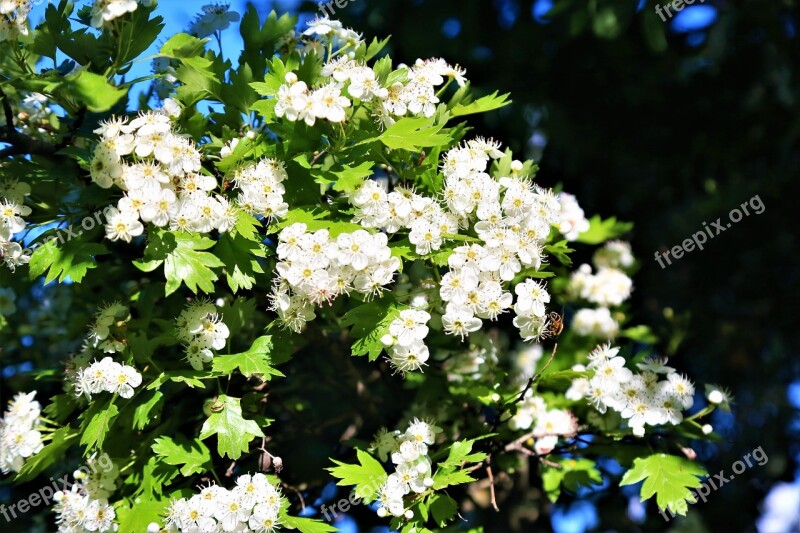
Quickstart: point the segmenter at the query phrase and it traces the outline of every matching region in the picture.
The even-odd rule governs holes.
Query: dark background
[[[767,533],[799,530],[800,496],[798,440],[800,397],[798,346],[798,233],[795,220],[800,149],[798,3],[783,0],[699,2],[663,23],[651,2],[557,0],[548,13],[548,1],[464,0],[409,1],[357,0],[336,11],[335,16],[370,37],[391,34],[391,56],[408,61],[435,54],[462,65],[474,87],[481,93],[510,92],[514,104],[475,121],[477,134],[491,135],[540,163],[537,182],[550,187],[559,184],[578,198],[588,215],[614,216],[636,223],[630,240],[642,266],[634,280],[634,322],[652,325],[662,340],[659,349],[698,383],[718,383],[730,389],[736,398],[731,416],[721,413],[711,421],[725,442],[695,449],[710,471],[731,473],[730,464],[760,445],[769,458],[767,465],[750,469],[692,508],[688,519],[667,524],[649,504],[645,521],[635,497],[612,487],[586,496],[599,510],[561,498],[550,523],[539,519],[535,529],[657,531],[673,527],[689,531],[752,531],[762,511],[781,509],[787,518],[760,524]],[[734,208],[758,194],[767,209],[760,215],[753,214],[663,270],[654,259],[654,251],[670,248]],[[780,482],[771,502],[767,507],[762,500]]]

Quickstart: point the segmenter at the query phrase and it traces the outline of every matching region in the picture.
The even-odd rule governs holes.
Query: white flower
[[[240,17],[238,13],[229,10],[229,4],[208,4],[202,7],[202,14],[190,25],[189,32],[196,35],[200,38],[208,37],[218,31],[223,31],[233,22],[239,21]]]
[[[112,241],[123,240],[129,242],[135,237],[141,235],[145,229],[135,214],[128,212],[121,212],[116,209],[111,208],[107,214],[106,237]]]
[[[95,0],[91,12],[91,25],[96,28],[100,28],[107,23],[127,13],[135,11],[138,6],[137,0]]]
[[[557,226],[560,233],[562,233],[568,241],[573,241],[577,239],[579,235],[589,229],[589,221],[584,217],[584,212],[580,207],[576,199],[573,195],[561,191],[558,196],[558,200],[560,204],[560,212]]]
[[[350,100],[341,95],[341,89],[336,83],[330,83],[313,91],[310,96],[311,102],[311,111],[315,117],[328,120],[332,122],[343,122],[345,119],[345,109],[351,106]]]
[[[460,336],[462,339],[470,333],[479,330],[482,325],[481,319],[475,317],[470,309],[464,306],[448,304],[446,312],[442,317],[442,324],[446,333]]]
[[[389,333],[395,338],[395,342],[401,346],[410,346],[423,340],[427,335],[429,330],[426,324],[430,320],[431,315],[425,311],[410,309],[400,311],[398,318],[394,319],[389,327]]]

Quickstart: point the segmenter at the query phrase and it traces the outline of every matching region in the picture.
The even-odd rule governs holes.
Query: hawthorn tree
[[[539,506],[608,482],[625,485],[643,481],[640,494],[671,514],[685,514],[706,471],[692,460],[691,441],[715,437],[702,418],[728,402],[727,392],[708,385],[704,400],[690,380],[653,353],[654,336],[626,307],[637,263],[623,236],[632,226],[614,219],[587,218],[573,195],[536,186],[536,162],[519,160],[498,141],[471,136],[468,118],[506,106],[509,95],[474,95],[463,69],[434,57],[400,64],[386,52],[387,40],[368,40],[335,20],[320,18],[299,29],[295,17],[271,13],[263,22],[253,7],[241,16],[220,5],[206,5],[184,34],[164,35],[154,1],[99,0],[77,11],[67,0],[49,6],[39,27],[28,28],[29,1],[0,2],[0,91],[5,119],[1,134],[0,245],[3,261],[0,322],[4,360],[35,360],[35,385],[14,396],[0,426],[0,467],[18,485],[72,466],[75,481],[48,496],[59,531],[333,531],[337,516],[362,502],[370,515],[402,532],[443,529],[465,517],[473,528],[491,524],[491,511],[521,495],[532,475],[545,496]],[[223,55],[220,34],[237,21],[244,44],[238,60]],[[152,76],[127,79],[135,61],[152,60]],[[48,358],[27,357],[33,345],[48,345]],[[598,467],[600,459],[620,465],[623,476]],[[156,57],[141,57],[158,38],[164,41]],[[592,260],[573,265],[574,253]]]

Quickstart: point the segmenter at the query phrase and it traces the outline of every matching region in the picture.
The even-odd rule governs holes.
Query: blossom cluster
[[[220,3],[222,4],[207,4],[202,7],[202,12],[190,25],[188,32],[200,38],[205,38],[224,30],[232,23],[240,20],[240,15],[234,11],[230,11],[230,4]]]
[[[100,362],[96,361],[84,368],[79,368],[73,380],[75,384],[75,392],[77,396],[84,395],[90,399],[92,395],[107,392],[118,394],[123,398],[129,399],[133,396],[135,388],[142,384],[142,376],[134,367],[113,361],[110,357],[105,357]]]
[[[398,371],[404,373],[419,370],[426,364],[430,354],[424,340],[428,333],[427,322],[431,319],[431,315],[426,311],[418,309],[405,309],[400,312],[398,317],[391,322],[388,333],[381,340],[386,347],[390,364]]]
[[[206,233],[216,229],[222,232],[227,231],[236,223],[235,209],[225,197],[211,194],[219,185],[215,177],[201,173],[201,154],[189,137],[175,132],[166,106],[163,112],[146,112],[129,122],[124,118],[111,118],[95,131],[102,137],[95,149],[90,166],[90,173],[94,182],[105,189],[115,185],[126,191],[115,209],[110,209],[107,217],[106,236],[112,240],[122,239],[128,242],[134,237],[143,234],[143,222],[170,229],[202,232]]]
[[[585,232],[589,229],[590,225],[589,221],[585,218],[584,211],[579,205],[575,196],[568,193],[562,192],[558,194],[558,200],[561,207],[557,227],[560,233],[563,234],[568,241],[573,241],[577,240],[580,234]]]
[[[236,188],[240,191],[236,200],[238,205],[246,212],[269,219],[284,217],[288,211],[288,205],[283,198],[285,191],[282,182],[287,179],[287,174],[282,163],[274,159],[263,159],[257,162],[249,164],[236,170],[233,179]]]
[[[528,389],[523,399],[518,405],[517,411],[509,421],[510,429],[529,431],[535,440],[534,449],[537,454],[547,454],[555,448],[559,438],[574,436],[577,432],[577,421],[574,415],[565,409],[548,409],[545,401],[542,397],[533,395],[533,389]]]
[[[367,181],[349,200],[356,208],[354,221],[392,233],[405,229],[409,230],[409,241],[415,245],[417,254],[427,255],[441,248],[445,239],[458,233],[461,228],[471,228],[479,237],[471,243],[456,247],[448,259],[449,270],[441,279],[440,297],[447,304],[442,320],[445,332],[463,337],[481,328],[483,319],[496,320],[498,316],[513,306],[516,316],[514,322],[526,340],[540,337],[546,324],[545,307],[550,298],[543,284],[530,279],[516,286],[517,302],[513,303],[513,295],[503,288],[525,268],[539,269],[542,262],[542,250],[552,224],[557,222],[561,209],[555,195],[532,185],[529,181],[516,175],[496,180],[486,172],[489,162],[503,156],[497,143],[476,138],[445,153],[442,168],[444,176],[444,207],[432,199],[401,187],[387,194],[375,181]],[[519,170],[523,164],[516,162],[512,167]]]
[[[619,348],[603,344],[588,355],[589,361],[585,368],[578,366],[572,369],[579,371],[589,370],[593,372],[592,378],[576,378],[566,393],[567,398],[574,401],[585,399],[601,413],[605,413],[609,408],[619,413],[625,419],[635,435],[642,437],[645,433],[645,425],[654,426],[669,424],[678,425],[683,419],[682,411],[688,409],[693,405],[694,387],[690,380],[676,372],[674,368],[666,366],[666,359],[655,358],[638,364],[639,373],[635,373],[625,367],[625,359],[618,355]]]
[[[350,28],[345,28],[340,21],[331,19],[327,17],[318,17],[308,23],[308,28],[303,32],[302,36],[311,40],[301,48],[301,52],[306,54],[312,51],[316,52],[319,57],[324,56],[325,45],[330,45],[331,50],[335,50],[339,53],[344,53],[345,49],[349,49],[348,55],[353,54],[358,47],[363,41],[362,35]]]
[[[334,240],[327,229],[307,233],[307,224],[295,223],[281,230],[277,250],[279,262],[276,267],[278,275],[271,297],[274,309],[283,323],[294,331],[300,332],[307,321],[315,319],[314,305],[330,302],[341,294],[348,294],[351,289],[368,297],[379,293],[392,281],[401,264],[400,260],[391,254],[386,234],[381,233],[373,234],[363,230],[339,234]]]
[[[42,437],[39,426],[39,419],[41,412],[40,403],[34,400],[37,391],[29,393],[19,393],[9,402],[9,406],[0,422],[0,469],[4,475],[11,471],[19,472],[27,459],[39,452],[43,447]]]
[[[152,6],[155,0],[95,0],[92,6],[91,13],[91,25],[95,28],[102,28],[123,15],[134,12],[140,4],[147,7]]]
[[[196,300],[188,305],[176,319],[175,332],[176,338],[186,346],[186,359],[195,370],[202,370],[204,365],[212,361],[214,354],[213,350],[219,350],[224,348],[230,333],[229,329],[213,303],[205,300]]]
[[[32,192],[28,184],[8,179],[0,182],[0,257],[7,267],[13,271],[19,266],[26,264],[30,261],[30,257],[18,242],[12,242],[13,235],[25,230],[27,224],[23,218],[31,213],[31,209],[24,205],[24,198]]]
[[[54,509],[59,533],[79,533],[116,531],[119,525],[115,522],[116,514],[114,508],[107,500],[116,488],[116,482],[119,475],[119,470],[112,462],[110,467],[100,469],[96,467],[97,460],[93,458],[89,462],[90,469],[78,469],[73,475],[76,481],[71,485],[70,489],[57,492],[54,496],[56,502]],[[103,456],[106,460],[110,462],[110,458]]]
[[[192,497],[173,500],[168,509],[166,524],[169,531],[192,532],[198,531],[211,532],[251,531],[259,533],[268,533],[277,529],[280,524],[279,514],[284,500],[279,489],[274,486],[263,473],[239,475],[236,479],[236,486],[231,490],[213,484],[204,488]],[[153,530],[158,531],[156,525]]]
[[[635,261],[628,243],[612,240],[594,254],[593,260],[598,272],[592,273],[591,265],[583,264],[572,274],[568,287],[568,293],[573,298],[586,301],[599,307],[593,308],[584,308],[577,311],[573,317],[572,326],[577,335],[606,339],[613,339],[619,333],[619,324],[609,308],[619,306],[630,297],[632,290],[632,280],[624,270],[632,267]]]
[[[118,353],[124,350],[124,326],[130,319],[130,312],[128,307],[117,302],[114,302],[103,307],[96,313],[95,320],[90,329],[88,337],[88,341],[91,346],[100,350],[106,353]]]
[[[379,490],[377,514],[382,517],[390,515],[397,517],[406,515],[407,519],[414,515],[412,511],[406,510],[403,499],[408,494],[412,492],[419,494],[424,492],[433,486],[432,471],[432,464],[428,454],[428,447],[434,444],[435,435],[442,430],[433,424],[414,418],[404,433],[382,431],[377,434],[372,447],[383,461],[390,456],[396,470],[388,476],[387,480]]]
[[[436,94],[436,87],[445,83],[445,78],[454,79],[461,87],[466,83],[464,70],[450,65],[440,58],[425,60],[418,59],[410,68],[406,66],[404,75],[387,87],[382,84],[374,70],[364,63],[353,60],[347,53],[334,59],[329,57],[321,72],[326,84],[316,88],[310,88],[292,72],[287,73],[276,97],[275,114],[291,121],[303,121],[310,126],[314,125],[317,119],[343,123],[346,117],[346,109],[354,105],[351,99],[370,104],[371,110],[384,126],[392,125],[396,119],[408,115],[430,117],[434,115],[439,99]],[[304,34],[324,37],[347,43],[360,43],[360,36],[351,30],[342,27],[341,23],[324,18],[309,22],[310,27]]]
[[[0,42],[16,39],[21,35],[27,36],[29,32],[27,24],[28,16],[30,12],[32,4],[30,0],[3,0],[0,4]]]

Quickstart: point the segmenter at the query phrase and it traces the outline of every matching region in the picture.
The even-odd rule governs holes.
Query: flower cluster
[[[212,484],[191,497],[174,500],[168,508],[167,527],[168,531],[192,532],[199,531],[210,532],[251,531],[261,533],[268,533],[277,529],[280,524],[279,514],[284,499],[279,489],[274,486],[264,474],[258,473],[251,475],[247,474],[236,477],[236,486],[231,490]]]
[[[134,388],[139,386],[142,381],[142,376],[134,367],[113,361],[110,357],[105,357],[99,362],[95,361],[87,367],[78,369],[76,375],[73,379],[75,384],[75,392],[77,396],[84,395],[90,399],[92,395],[107,392],[118,394],[120,397],[128,399],[134,395]]]
[[[9,269],[13,271],[20,265],[27,264],[30,260],[30,256],[26,254],[21,245],[15,242],[11,242],[13,235],[22,231],[26,228],[26,222],[22,217],[31,214],[31,209],[24,205],[24,198],[31,193],[30,185],[13,180],[4,180],[0,185],[0,257]]]
[[[352,52],[363,42],[362,35],[349,28],[345,28],[341,22],[337,20],[333,20],[327,17],[319,17],[309,22],[308,27],[303,33],[304,37],[313,39],[315,41],[306,46],[305,51],[315,50],[320,52],[324,50],[323,44],[330,44],[332,50],[343,51],[347,48]]]
[[[437,349],[436,356],[445,357],[443,368],[447,374],[448,382],[494,382],[495,375],[494,371],[498,364],[500,355],[507,340],[505,334],[494,335],[498,332],[488,333],[480,329],[469,337],[467,346],[461,345],[454,346],[455,349]]]
[[[143,234],[143,222],[176,230],[207,232],[217,229],[222,232],[229,230],[236,221],[234,208],[225,197],[211,194],[219,186],[216,178],[201,173],[201,155],[189,137],[175,133],[168,112],[145,112],[132,121],[116,118],[106,121],[95,131],[102,137],[95,149],[90,166],[90,173],[94,182],[105,189],[115,185],[126,191],[116,208],[107,213],[106,237],[112,240],[122,239],[128,242],[134,237]]]
[[[213,350],[219,350],[224,348],[230,333],[229,329],[223,321],[223,317],[218,313],[215,305],[209,301],[197,300],[188,305],[176,319],[175,334],[177,339],[186,345],[186,354],[187,360],[195,370],[202,370],[205,364],[212,361],[214,354]]]
[[[189,28],[188,33],[195,35],[200,38],[205,38],[226,29],[230,24],[239,20],[240,16],[237,12],[229,10],[230,4],[208,4],[202,7],[202,12],[191,24]]]
[[[587,337],[594,337],[602,339],[611,339],[617,336],[619,332],[619,324],[613,317],[609,309],[604,306],[599,308],[586,308],[580,309],[574,314],[571,325],[573,330],[577,335]]]
[[[395,470],[380,489],[378,495],[378,515],[382,517],[390,515],[397,517],[406,515],[412,511],[406,511],[403,498],[411,492],[418,494],[425,492],[433,485],[431,460],[428,456],[428,447],[434,444],[435,435],[442,430],[432,424],[415,418],[409,425],[405,433],[381,431],[376,437],[372,447],[384,461],[390,455]]]
[[[619,324],[609,308],[619,306],[630,297],[632,290],[632,280],[622,269],[631,267],[635,262],[628,243],[615,241],[598,250],[592,259],[598,270],[593,275],[591,265],[583,264],[572,274],[568,287],[568,293],[573,298],[585,301],[598,306],[597,308],[586,308],[578,310],[573,318],[572,326],[576,334],[603,339],[613,339],[619,332]]]
[[[29,32],[27,24],[28,15],[30,12],[32,4],[31,0],[3,0],[0,4],[0,42],[16,39],[18,36],[23,35],[27,36]]]
[[[297,332],[301,331],[307,321],[315,319],[314,306],[330,301],[352,289],[368,297],[380,293],[393,279],[401,264],[400,260],[391,254],[386,233],[371,234],[363,230],[339,234],[334,240],[327,229],[309,233],[306,224],[296,222],[280,231],[277,251],[279,262],[276,267],[278,276],[272,295],[273,307],[285,325]]]
[[[37,391],[29,393],[19,393],[9,402],[9,406],[0,422],[0,469],[4,475],[11,471],[19,472],[27,459],[39,452],[43,447],[42,436],[39,430],[39,419],[41,411],[39,402],[34,400]]]
[[[558,200],[560,204],[560,209],[557,227],[560,233],[563,234],[568,241],[573,241],[577,240],[580,234],[588,230],[590,226],[589,222],[585,217],[583,209],[580,207],[575,196],[564,192],[558,193]]]
[[[391,322],[388,333],[381,340],[386,347],[390,364],[398,371],[402,373],[420,370],[426,363],[429,357],[429,351],[424,342],[429,330],[426,324],[431,319],[431,315],[424,310],[412,309],[401,310],[398,317]]]
[[[283,200],[284,188],[282,182],[287,179],[287,174],[282,163],[273,159],[262,159],[256,163],[252,163],[236,170],[233,180],[236,188],[240,191],[236,203],[245,211],[251,214],[265,217],[269,219],[284,217],[288,210],[288,204]]]
[[[597,268],[607,268],[623,270],[625,271],[634,266],[635,260],[630,243],[622,241],[616,240],[606,242],[604,246],[596,250],[593,256],[592,261]]]
[[[115,523],[116,514],[114,508],[107,500],[115,490],[119,470],[106,454],[100,457],[111,464],[107,467],[101,463],[104,468],[100,469],[96,465],[99,461],[95,458],[90,459],[88,468],[78,469],[73,475],[76,481],[68,490],[62,490],[54,495],[55,502],[54,509],[57,515],[56,520],[59,533],[79,533],[116,531],[119,525]]]
[[[456,247],[448,259],[449,270],[441,280],[440,297],[447,305],[442,320],[445,332],[463,337],[481,328],[483,319],[494,320],[513,305],[513,295],[503,288],[525,268],[539,269],[542,262],[542,249],[552,224],[558,222],[559,203],[553,194],[533,186],[529,181],[517,176],[494,179],[486,172],[490,160],[503,156],[497,143],[476,138],[445,153],[442,169],[445,179],[444,195],[445,207],[440,206],[436,201],[400,187],[388,194],[374,181],[367,181],[349,200],[356,208],[355,221],[366,227],[377,227],[390,234],[408,228],[410,242],[415,245],[417,254],[426,255],[440,249],[448,235],[458,234],[460,228],[471,226],[478,236],[477,242]],[[542,284],[528,280],[514,288],[519,299],[513,306],[517,315],[514,320],[524,339],[529,340],[541,336],[545,323],[545,304],[549,302],[549,295]]]
[[[145,6],[149,6],[153,4],[153,0],[95,0],[92,6],[91,13],[91,25],[95,28],[101,28],[107,25],[114,20],[128,13],[134,12],[140,3]]]
[[[88,340],[90,345],[106,353],[118,353],[124,350],[125,344],[124,326],[130,319],[130,312],[128,307],[116,302],[107,305],[100,309],[96,314],[95,320],[90,329]]]
[[[530,431],[531,436],[535,439],[534,448],[537,454],[546,454],[553,450],[557,443],[559,438],[574,436],[577,432],[577,421],[574,415],[567,410],[559,409],[549,409],[542,397],[533,395],[532,389],[528,389],[523,399],[519,404],[516,412],[509,422],[509,426],[515,430]]]
[[[464,70],[450,65],[440,58],[425,60],[418,59],[413,66],[405,68],[402,76],[387,87],[380,82],[374,70],[366,64],[353,60],[350,55],[344,54],[327,62],[322,68],[322,77],[327,81],[323,86],[311,89],[292,72],[286,74],[284,84],[279,88],[276,100],[275,114],[291,121],[303,120],[311,127],[318,119],[342,123],[346,117],[346,109],[353,105],[351,99],[370,104],[371,110],[384,126],[392,125],[396,119],[408,115],[430,117],[434,115],[439,99],[436,94],[436,87],[445,83],[445,78],[454,79],[461,87],[466,83]],[[360,35],[343,27],[340,22],[324,18],[309,22],[310,28],[303,34],[332,39],[340,46],[360,43]]]
[[[153,81],[153,89],[155,93],[159,98],[164,99],[170,95],[178,82],[177,73],[178,61],[167,57],[157,57],[152,60],[152,71],[157,77]]]
[[[693,406],[694,385],[684,376],[677,373],[674,368],[666,366],[666,359],[651,359],[637,366],[641,372],[635,374],[625,367],[625,359],[618,355],[619,348],[606,345],[599,347],[589,354],[587,369],[594,372],[592,378],[575,378],[565,396],[571,400],[576,401],[586,398],[600,413],[605,413],[608,408],[618,412],[625,419],[635,435],[642,437],[645,433],[645,425],[654,426],[668,424],[678,425],[683,419],[682,411]],[[572,369],[580,371],[585,370],[581,365]]]

